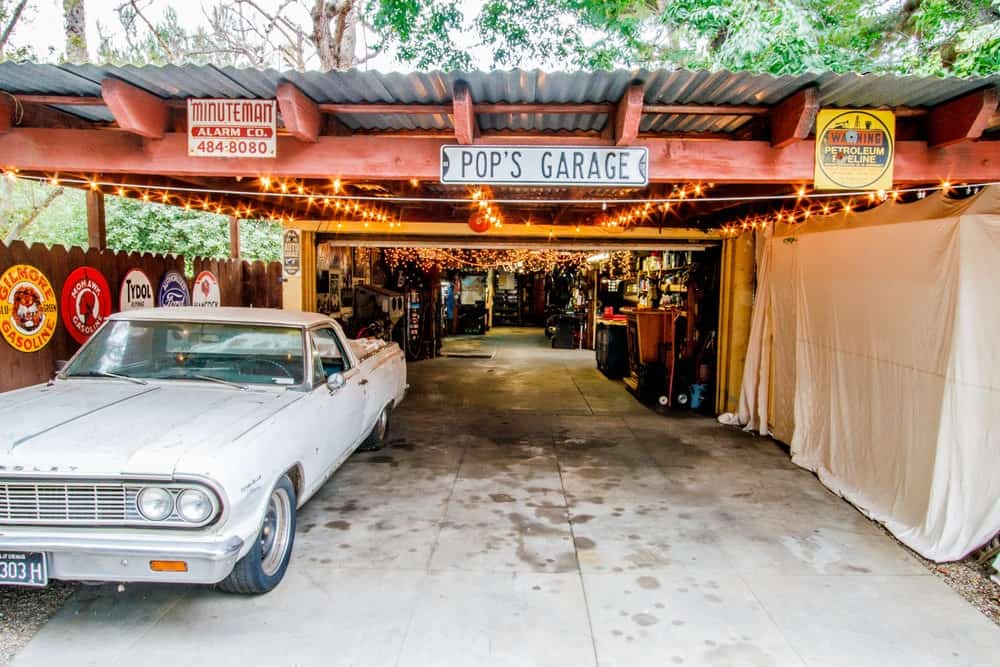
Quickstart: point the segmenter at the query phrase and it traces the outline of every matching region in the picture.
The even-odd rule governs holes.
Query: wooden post
[[[104,194],[99,191],[89,190],[86,197],[88,241],[89,247],[101,250],[107,248]]]
[[[241,256],[240,237],[239,233],[240,231],[239,218],[230,215],[229,220],[230,258],[237,259]]]

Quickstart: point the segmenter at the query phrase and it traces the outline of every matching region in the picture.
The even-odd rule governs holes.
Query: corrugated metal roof
[[[807,85],[817,85],[823,106],[844,107],[928,107],[983,87],[1000,87],[1000,75],[984,78],[956,78],[818,73],[789,76],[722,71],[654,70],[626,70],[587,72],[508,71],[383,73],[375,71],[286,72],[209,66],[134,66],[51,64],[0,62],[0,89],[15,94],[99,95],[102,78],[119,78],[164,98],[181,99],[190,97],[273,98],[278,84],[287,79],[318,103],[449,104],[456,80],[466,82],[476,103],[615,103],[630,84],[638,81],[645,83],[645,104],[772,105]],[[601,131],[607,122],[607,114],[480,114],[479,121],[482,130]],[[639,129],[644,132],[733,132],[748,121],[748,116],[646,114]],[[338,114],[341,121],[353,130],[447,130],[453,127],[445,114],[387,114]],[[111,121],[110,112],[103,106],[71,106],[62,109],[91,120]]]

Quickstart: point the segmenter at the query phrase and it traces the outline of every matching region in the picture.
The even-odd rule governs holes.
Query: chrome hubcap
[[[387,411],[383,410],[378,419],[376,430],[379,440],[383,439],[386,433],[387,429],[387,424],[388,418]]]
[[[262,568],[265,574],[272,576],[277,572],[286,554],[289,543],[289,529],[292,508],[288,494],[285,490],[280,488],[274,490],[269,501],[267,510],[259,538]]]

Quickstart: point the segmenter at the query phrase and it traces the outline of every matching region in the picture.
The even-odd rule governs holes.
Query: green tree
[[[1000,0],[889,0],[875,4],[852,0],[486,0],[471,23],[478,39],[474,48],[488,52],[491,66],[521,66],[528,64],[566,68],[658,67],[719,68],[787,74],[818,70],[931,74],[985,75],[1000,72]],[[456,40],[455,3],[444,0],[370,0],[369,9],[384,45],[396,45],[399,60],[422,68],[465,61]]]
[[[182,255],[186,257],[229,257],[229,236],[228,217],[133,199],[106,196],[106,225],[108,247],[117,250]],[[67,187],[18,237],[27,243],[60,244],[66,247],[87,245],[86,210],[85,192]],[[0,192],[0,239],[35,207],[46,199],[50,186],[29,181],[16,181],[6,194]],[[280,256],[280,225],[266,220],[242,220],[240,224],[241,252],[248,260],[277,261]]]

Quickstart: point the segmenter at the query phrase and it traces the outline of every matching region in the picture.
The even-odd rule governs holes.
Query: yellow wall
[[[750,331],[755,268],[753,235],[747,234],[724,241],[722,254],[720,306],[720,324],[718,348],[716,410],[719,413],[737,411]]]

